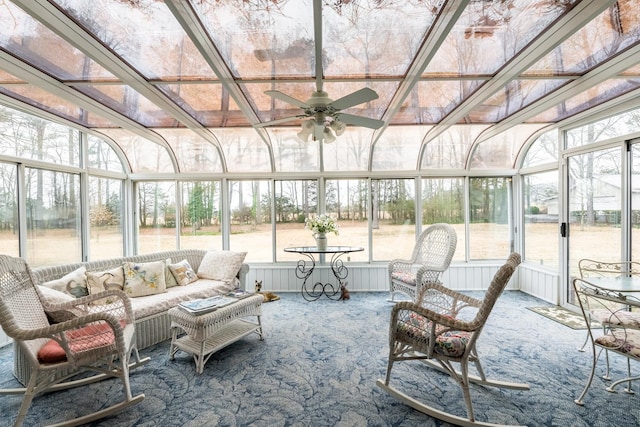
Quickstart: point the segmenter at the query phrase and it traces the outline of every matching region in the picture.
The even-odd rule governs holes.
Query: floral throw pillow
[[[222,281],[226,283],[232,282],[236,276],[242,265],[246,256],[247,252],[215,251],[209,251],[204,256],[199,266],[197,274],[200,278],[216,280]]]
[[[175,264],[171,264],[167,266],[180,286],[184,286],[192,282],[197,281],[198,277],[188,261],[185,259]]]
[[[139,263],[127,262],[123,263],[123,268],[125,280],[123,290],[131,297],[136,297],[156,294],[166,292],[166,285],[164,269],[165,269],[165,261],[157,261],[155,262]]]

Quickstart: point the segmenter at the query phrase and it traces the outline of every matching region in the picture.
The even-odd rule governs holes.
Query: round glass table
[[[303,280],[301,292],[306,301],[314,301],[318,299],[323,295],[335,300],[339,299],[341,292],[340,286],[348,276],[348,269],[341,258],[345,254],[356,252],[364,251],[364,247],[340,246],[329,246],[325,249],[320,249],[315,246],[301,246],[297,247],[289,247],[284,249],[285,252],[298,253],[306,257],[298,261],[296,268],[296,278]],[[337,282],[337,284],[317,282],[310,286],[307,283],[316,266],[316,255],[331,254],[330,266],[333,274]]]

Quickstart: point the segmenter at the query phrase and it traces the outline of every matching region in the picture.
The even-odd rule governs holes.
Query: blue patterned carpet
[[[254,334],[213,355],[201,375],[196,375],[193,360],[181,352],[173,362],[167,359],[168,341],[141,352],[153,358],[149,364],[133,372],[131,377],[133,393],[145,392],[147,398],[140,404],[94,425],[101,426],[419,426],[445,425],[395,400],[375,385],[376,379],[383,378],[386,368],[388,324],[391,306],[385,293],[353,293],[350,301],[341,302],[323,299],[309,304],[298,294],[281,294],[282,300],[264,305],[263,321],[266,337],[263,343]],[[474,386],[471,392],[478,420],[534,426],[640,426],[640,401],[637,395],[605,392],[603,379],[595,378],[584,408],[573,404],[587,377],[590,354],[576,351],[586,331],[573,330],[524,308],[533,305],[545,305],[541,301],[516,291],[504,293],[495,308],[478,346],[487,376],[530,383],[531,391],[512,391]],[[97,409],[120,398],[120,382],[109,380],[80,389],[50,394],[36,398],[25,425],[41,425],[62,420]],[[432,371],[417,362],[402,362],[394,367],[392,384],[412,396],[465,417],[460,390],[446,375]],[[12,376],[11,346],[0,349],[0,387],[18,387]],[[20,397],[0,397],[0,426],[11,425],[20,403]],[[623,361],[614,357],[613,363],[623,368]],[[617,369],[613,377],[619,377],[624,371]]]

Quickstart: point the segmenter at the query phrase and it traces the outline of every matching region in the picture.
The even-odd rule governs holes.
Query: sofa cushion
[[[157,261],[153,262],[141,263],[127,262],[123,263],[124,275],[125,276],[124,291],[131,297],[138,297],[166,292],[165,271],[165,261]]]
[[[134,298],[130,299],[134,314],[137,321],[143,318],[165,312],[183,302],[195,299],[225,294],[233,290],[233,285],[219,281],[204,279],[200,279],[186,286],[178,286],[167,289],[165,293]]]
[[[89,295],[86,276],[86,268],[83,266],[65,275],[61,278],[43,283],[42,285],[68,294],[77,298]]]
[[[209,251],[204,256],[198,268],[197,274],[199,278],[217,280],[225,282],[233,282],[245,259],[247,252],[215,251]]]
[[[165,262],[165,277],[166,287],[167,289],[174,286],[178,286],[178,283],[175,277],[169,268],[170,267],[168,266],[172,264],[172,260],[171,258],[167,258]]]
[[[198,277],[191,266],[189,262],[184,258],[183,260],[177,263],[168,265],[168,269],[170,270],[176,281],[179,286],[184,286],[197,280]]]
[[[88,289],[90,295],[107,290],[123,290],[125,280],[124,279],[124,271],[122,266],[120,266],[110,270],[97,272],[91,272],[87,271],[86,273]]]

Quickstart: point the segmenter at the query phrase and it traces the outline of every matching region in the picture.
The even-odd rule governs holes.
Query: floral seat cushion
[[[434,352],[449,357],[461,357],[464,353],[471,336],[471,332],[461,331],[445,331],[446,327],[440,325],[436,325],[436,341],[434,345]],[[411,313],[398,323],[398,340],[404,336],[410,343],[421,346],[428,347],[432,322],[424,317],[416,313]]]
[[[591,312],[592,318],[603,324],[610,326],[621,326],[630,327],[636,329],[640,329],[640,312],[631,312],[633,311],[620,310],[613,313],[609,310],[605,309],[596,309]]]
[[[407,272],[393,272],[391,275],[392,280],[395,281],[399,281],[406,284],[414,286],[416,285],[416,278],[415,274]]]
[[[640,359],[640,332],[627,330],[614,330],[607,334],[596,338],[595,342],[600,345],[606,348],[635,357]]]

